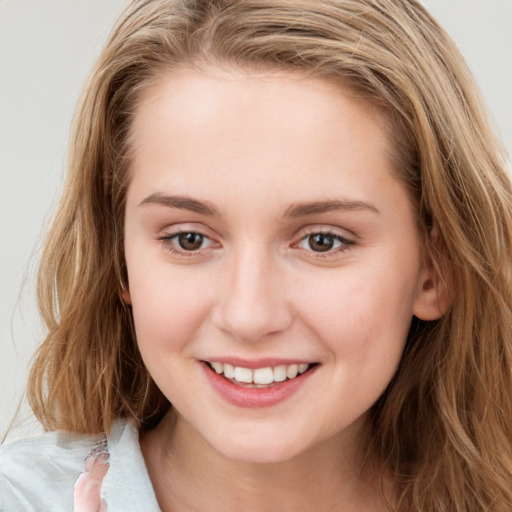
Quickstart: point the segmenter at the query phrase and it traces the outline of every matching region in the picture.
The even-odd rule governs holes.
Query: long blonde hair
[[[371,446],[396,482],[396,511],[452,512],[509,511],[512,507],[512,195],[504,154],[489,128],[477,89],[456,46],[417,0],[135,0],[117,24],[88,81],[75,117],[67,181],[61,203],[47,239],[39,274],[39,303],[49,333],[37,352],[30,376],[28,394],[33,410],[46,429],[66,429],[78,432],[108,431],[116,418],[134,418],[142,430],[150,429],[171,406],[152,381],[138,352],[130,311],[120,297],[126,281],[123,253],[124,200],[128,183],[129,129],[140,92],[158,75],[181,65],[226,64],[247,68],[274,68],[299,70],[335,81],[383,112],[391,125],[396,175],[408,188],[414,201],[426,254],[454,290],[453,304],[441,320],[429,323],[414,319],[399,370],[383,396],[371,410]]]

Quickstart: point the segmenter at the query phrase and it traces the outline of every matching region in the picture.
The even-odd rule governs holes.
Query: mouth
[[[280,361],[268,359],[266,360],[254,361],[232,360],[228,361],[204,360],[200,361],[204,374],[214,391],[224,400],[235,406],[245,408],[263,408],[274,406],[296,394],[306,384],[321,365],[317,362],[309,363],[302,361]]]
[[[280,361],[270,360],[255,362],[234,361],[226,362],[227,361],[204,360],[200,362],[204,373],[213,390],[224,400],[237,407],[248,408],[263,408],[274,406],[296,394],[306,384],[321,365],[317,363],[306,363],[302,361],[289,361],[290,364],[284,364]]]
[[[229,363],[224,363],[216,361],[204,361],[205,365],[211,370],[228,381],[237,386],[256,389],[264,389],[275,386],[281,383],[295,380],[311,370],[319,364],[317,363],[301,363],[285,365],[267,366],[256,368],[248,368],[241,366],[235,366]]]

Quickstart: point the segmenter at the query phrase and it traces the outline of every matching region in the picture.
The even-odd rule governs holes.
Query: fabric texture
[[[0,447],[0,512],[71,512],[156,512],[160,510],[154,493],[140,448],[137,430],[131,422],[117,421],[109,436],[87,436],[58,431],[44,434],[38,437],[19,440]]]

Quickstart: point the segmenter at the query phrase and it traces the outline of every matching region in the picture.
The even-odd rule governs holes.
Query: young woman
[[[67,185],[41,262],[39,300],[48,331],[33,366],[27,395],[47,435],[3,446],[0,456],[0,510],[225,511],[341,510],[345,511],[504,512],[512,507],[512,313],[512,198],[505,157],[489,129],[475,85],[453,43],[422,6],[414,0],[240,0],[236,1],[140,0],[132,3],[115,29],[87,85],[76,118]]]

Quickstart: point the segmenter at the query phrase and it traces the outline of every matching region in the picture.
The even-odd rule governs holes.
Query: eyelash
[[[300,240],[294,245],[299,246],[302,242],[308,243],[308,239],[314,236],[330,237],[341,244],[335,248],[330,248],[324,252],[314,251],[311,249],[305,249],[310,255],[308,256],[318,259],[334,257],[348,250],[357,243],[353,240],[349,239],[329,230],[311,230],[311,231],[304,233]]]
[[[320,251],[315,251],[311,249],[303,249],[310,254],[309,256],[317,259],[333,257],[338,254],[349,250],[356,242],[333,232],[328,230],[313,230],[303,234],[299,241],[293,244],[293,247],[300,247],[300,244],[307,241],[309,237],[317,236],[330,237],[341,244],[334,249],[330,248],[324,252]],[[216,244],[207,235],[200,231],[194,230],[182,230],[177,232],[158,237],[164,248],[172,254],[184,257],[190,257],[199,255],[205,248],[201,248],[194,250],[179,249],[179,242],[173,240],[178,238],[181,235],[197,235],[203,238],[202,242],[209,240],[212,244]]]
[[[209,240],[213,242],[207,235],[200,231],[196,230],[182,230],[177,232],[159,237],[159,239],[166,250],[175,255],[186,257],[196,256],[204,249],[192,250],[179,249],[178,241],[174,242],[173,243],[173,239],[177,239],[181,235],[197,235],[201,236],[203,240]]]

